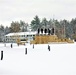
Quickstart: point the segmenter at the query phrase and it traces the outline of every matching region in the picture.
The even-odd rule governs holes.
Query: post
[[[49,52],[50,50],[50,45],[49,47]]]
[[[3,51],[1,51],[1,60],[3,60]]]
[[[4,45],[6,48],[6,43]]]
[[[34,43],[33,45],[33,50],[34,48]]]
[[[27,48],[25,48],[25,54],[27,54]]]
[[[12,49],[12,45],[11,43],[11,47]]]
[[[49,50],[49,46],[48,44],[48,48]]]
[[[48,44],[48,49],[50,52],[50,46]]]

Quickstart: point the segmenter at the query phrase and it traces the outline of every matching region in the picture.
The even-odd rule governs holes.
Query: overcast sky
[[[22,20],[26,22],[27,24],[27,22],[30,23],[31,21],[36,16],[34,15],[38,15],[40,19],[44,18],[45,17],[49,20],[50,18],[54,18],[60,20],[60,19],[64,20],[62,19],[70,20],[71,20],[71,19],[76,17],[76,0],[0,0],[0,24],[2,24],[6,26],[6,25],[10,26],[10,23],[13,21],[18,21]]]

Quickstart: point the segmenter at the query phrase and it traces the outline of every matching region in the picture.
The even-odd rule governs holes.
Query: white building
[[[17,42],[15,41],[19,38],[21,40],[28,39],[29,42],[34,39],[32,38],[38,33],[36,32],[18,32],[16,33],[10,33],[6,35],[5,36],[5,41],[8,42]]]

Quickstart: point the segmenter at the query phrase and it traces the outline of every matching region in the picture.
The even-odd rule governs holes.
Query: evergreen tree
[[[23,22],[25,21],[20,20],[20,26],[21,32],[23,32],[27,31],[27,29],[28,23]]]
[[[7,25],[5,28],[5,34],[6,34],[10,33],[10,29]]]
[[[40,20],[38,16],[36,15],[34,19],[34,20],[31,21],[31,26],[33,31],[35,31],[39,28],[41,27]]]
[[[48,22],[46,18],[43,18],[41,24],[41,26],[46,28],[48,26]]]

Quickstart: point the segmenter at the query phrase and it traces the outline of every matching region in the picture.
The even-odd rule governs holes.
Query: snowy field
[[[1,60],[0,61],[0,75],[76,75],[76,43],[72,44],[49,44],[50,46],[50,50],[51,48],[50,52],[48,49],[48,44],[45,44],[35,45],[33,50],[33,45],[27,44],[24,46],[18,46],[15,44],[13,44],[13,48],[10,47],[10,44],[6,44],[6,47],[4,47],[4,44],[0,44],[0,59],[1,59],[1,50],[3,50],[3,60]],[[25,48],[27,48],[27,56],[25,53]]]

